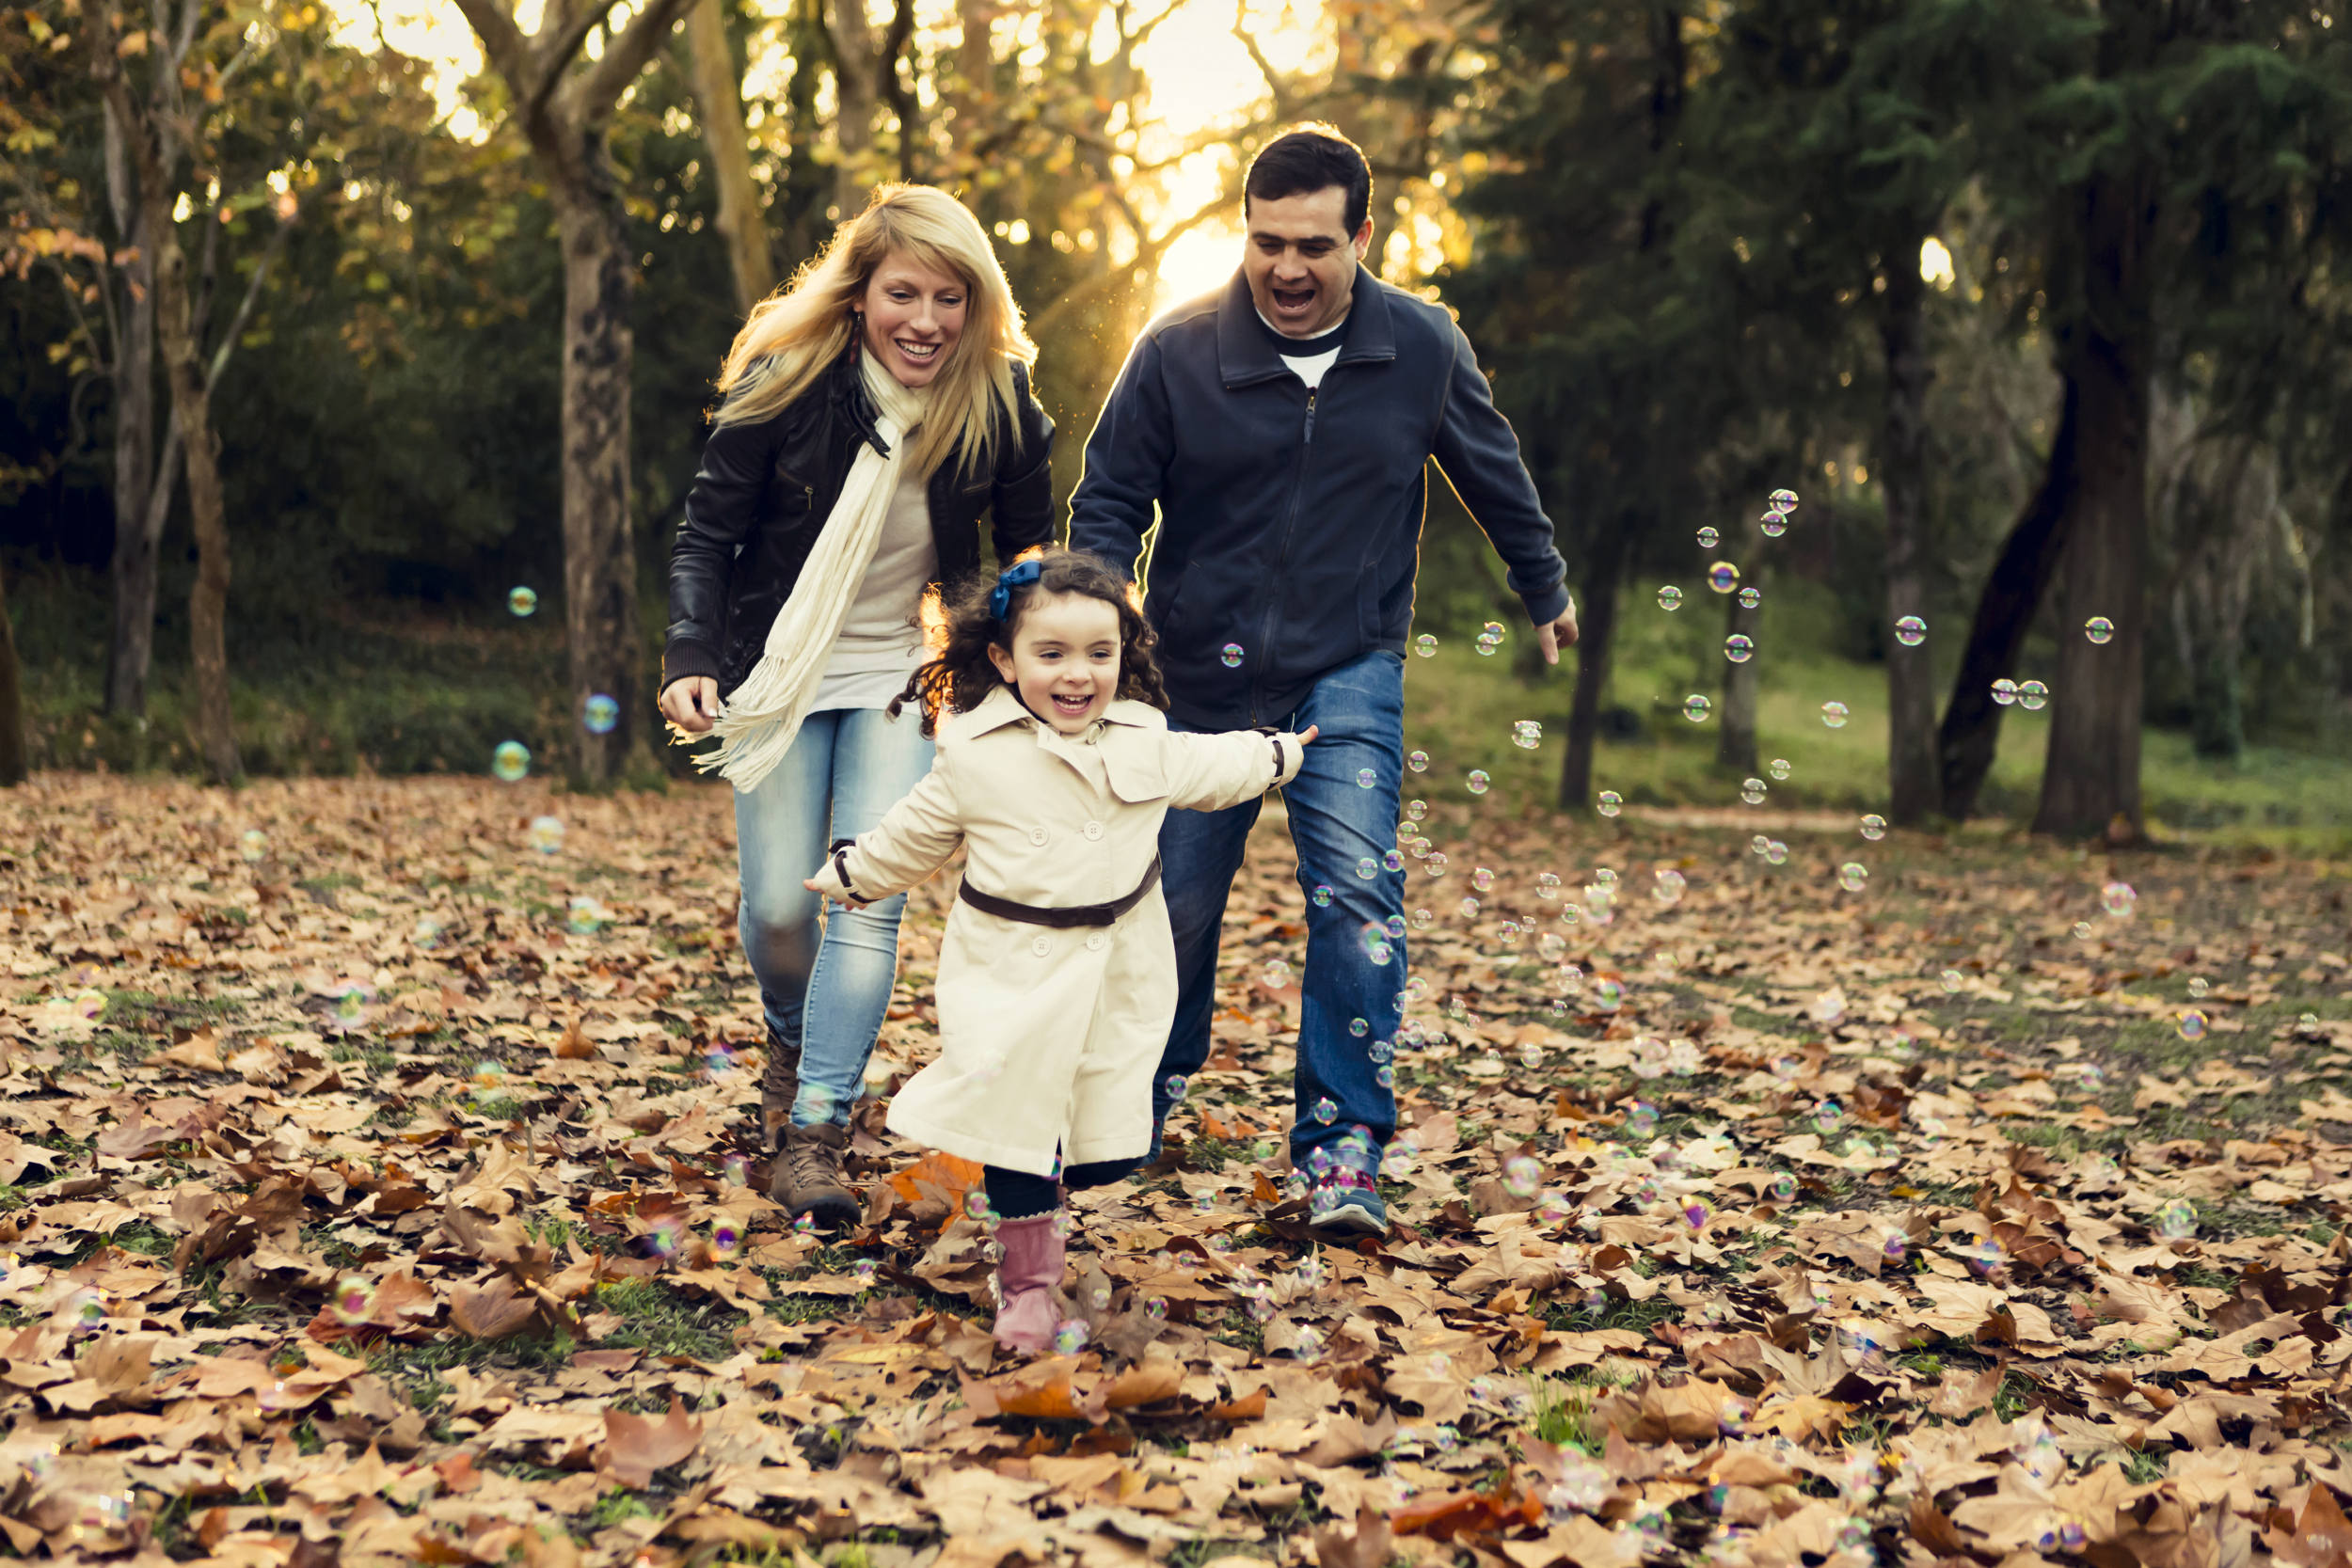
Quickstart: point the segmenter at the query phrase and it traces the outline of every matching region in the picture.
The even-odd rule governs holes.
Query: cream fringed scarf
[[[922,422],[930,389],[903,388],[867,351],[859,354],[864,387],[878,413],[878,428],[887,458],[867,442],[859,447],[845,483],[767,637],[763,655],[745,680],[730,694],[713,728],[722,744],[695,759],[701,769],[719,772],[740,792],[752,792],[787,753],[804,718],[876,549],[891,502],[910,456],[909,433]]]

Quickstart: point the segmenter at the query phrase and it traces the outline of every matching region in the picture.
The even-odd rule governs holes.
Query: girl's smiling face
[[[1002,678],[1014,689],[1026,708],[1063,735],[1077,735],[1101,716],[1117,695],[1120,671],[1120,620],[1117,606],[1083,594],[1050,594],[1032,591],[1017,618],[1010,653],[992,644],[988,654]]]

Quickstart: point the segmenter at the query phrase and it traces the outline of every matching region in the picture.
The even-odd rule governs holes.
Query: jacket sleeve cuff
[[[1523,593],[1520,596],[1534,626],[1550,625],[1568,610],[1571,600],[1565,577],[1546,589],[1533,593]]]
[[[704,675],[716,681],[722,674],[721,661],[715,649],[699,641],[680,641],[672,642],[665,648],[660,689],[664,690],[680,679]]]

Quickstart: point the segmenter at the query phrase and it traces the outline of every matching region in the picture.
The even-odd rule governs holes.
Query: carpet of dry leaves
[[[0,799],[0,1528],[18,1556],[236,1564],[844,1562],[878,1568],[1247,1560],[1369,1568],[1404,1559],[1534,1568],[1650,1561],[2330,1565],[2352,1559],[2345,1384],[2352,1042],[2344,867],[2188,851],[2108,861],[2041,845],[1804,835],[1772,866],[1738,833],[1649,821],[1592,830],[1442,806],[1420,826],[1452,869],[1410,868],[1421,1042],[1396,1058],[1410,1158],[1392,1173],[1389,1243],[1317,1253],[1280,1164],[1296,1014],[1304,907],[1281,833],[1263,827],[1228,916],[1217,1053],[1177,1118],[1169,1165],[1078,1201],[1070,1306],[1091,1334],[1079,1354],[1016,1363],[991,1345],[985,1232],[959,1201],[969,1170],[892,1139],[872,1099],[854,1121],[866,1222],[850,1237],[796,1234],[768,1200],[754,1107],[762,1028],[733,931],[733,833],[720,792],[594,799],[484,780],[294,782],[241,791],[53,773]],[[943,887],[919,889],[870,1087],[878,1098],[926,1058]],[[1617,874],[1612,920],[1596,920],[1597,866]]]

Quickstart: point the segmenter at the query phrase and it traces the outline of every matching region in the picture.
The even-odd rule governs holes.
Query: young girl
[[[808,889],[856,905],[890,896],[929,877],[961,843],[968,858],[942,947],[936,985],[942,1053],[894,1097],[887,1123],[898,1133],[984,1164],[987,1195],[1000,1218],[996,1339],[1009,1348],[1036,1353],[1053,1340],[1064,1259],[1058,1186],[1100,1186],[1135,1170],[1152,1142],[1152,1079],[1166,1042],[1178,993],[1172,937],[1158,884],[1157,835],[1168,809],[1224,810],[1291,779],[1314,735],[1169,733],[1149,630],[1121,578],[1093,556],[1052,546],[1021,558],[992,584],[982,578],[926,608],[934,655],[898,700],[918,699],[938,748],[931,771],[868,832],[839,844]]]

